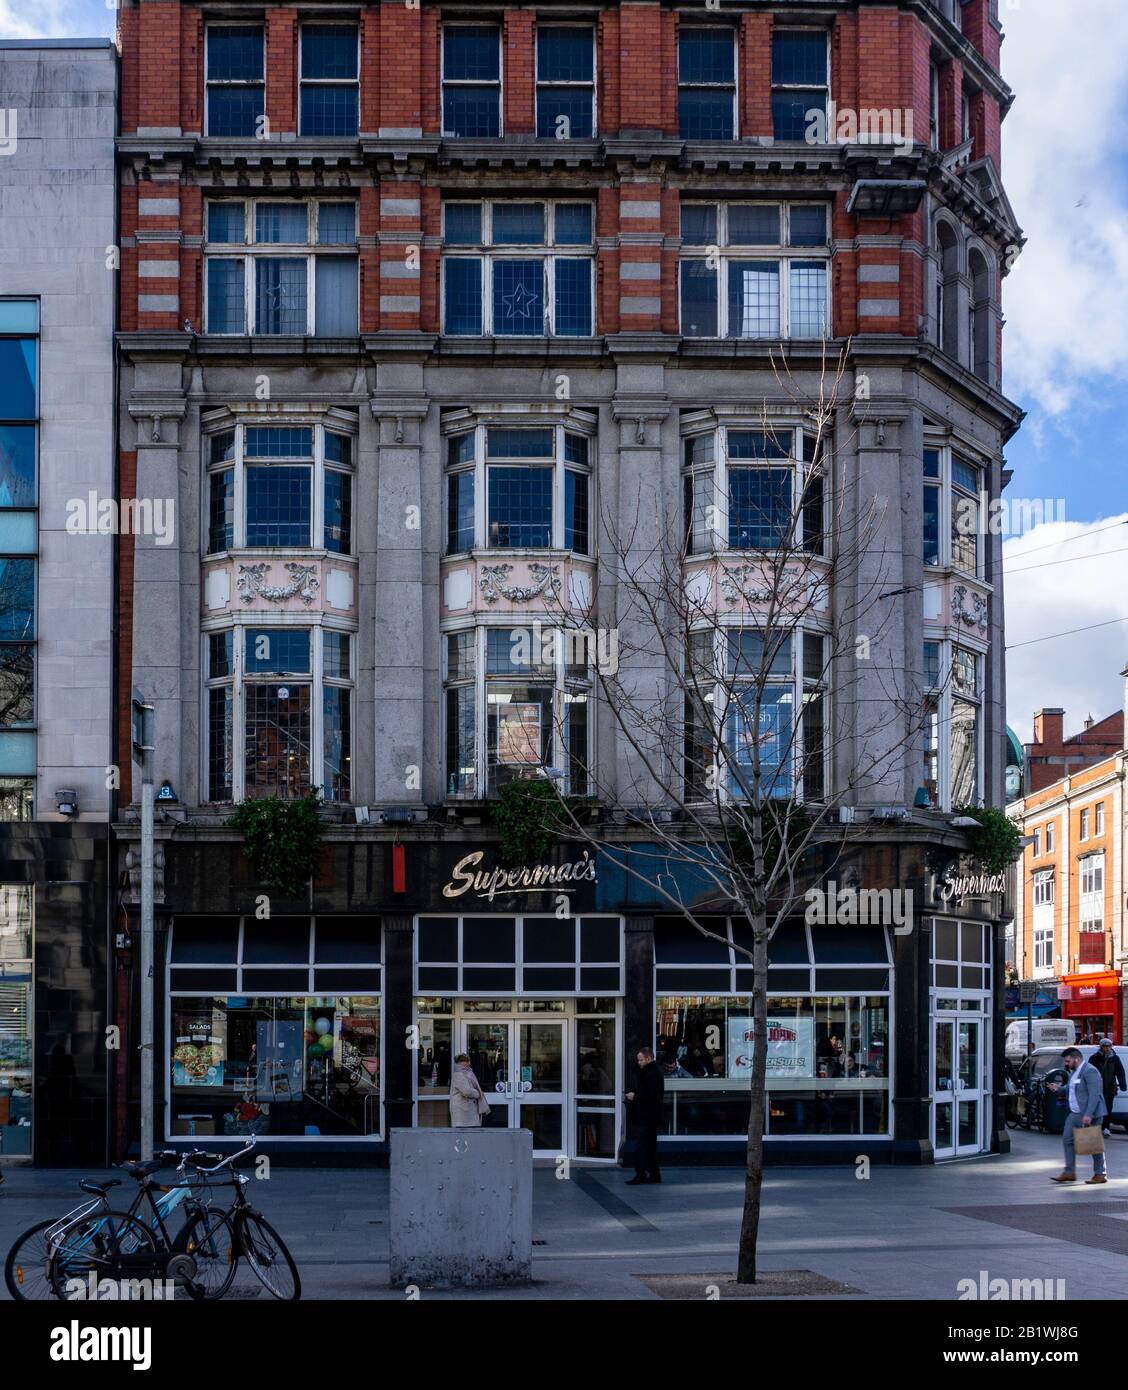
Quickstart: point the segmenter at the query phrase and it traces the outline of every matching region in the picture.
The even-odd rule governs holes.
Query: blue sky
[[[1123,705],[1120,670],[1128,660],[1128,620],[1128,585],[1128,523],[1128,469],[1128,169],[1121,145],[1128,106],[1128,0],[1084,0],[1085,22],[1078,23],[1079,4],[1058,0],[999,0],[1004,28],[1003,73],[1018,95],[1004,126],[1003,179],[1029,243],[1004,285],[1004,387],[1029,414],[1006,453],[1014,474],[1008,499],[1044,499],[1066,519],[1039,525],[1007,545],[1008,720],[1025,740],[1036,707],[1064,706],[1068,733],[1077,730],[1088,713],[1100,718]],[[112,35],[116,11],[103,0],[0,0],[0,37]]]

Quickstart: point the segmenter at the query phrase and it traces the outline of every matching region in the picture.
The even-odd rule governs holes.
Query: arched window
[[[936,244],[939,253],[936,286],[936,342],[944,352],[956,359],[959,355],[959,322],[958,318],[959,268],[959,253],[958,242],[954,231],[945,221],[937,222],[936,233]]]
[[[990,313],[991,295],[991,270],[986,256],[975,247],[969,253],[969,273],[971,281],[971,292],[969,308],[970,369],[984,381],[991,382],[991,317]]]

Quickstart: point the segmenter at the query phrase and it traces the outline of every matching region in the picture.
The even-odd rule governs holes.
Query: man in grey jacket
[[[1066,1048],[1063,1053],[1063,1064],[1069,1075],[1069,1110],[1063,1132],[1065,1163],[1064,1171],[1051,1180],[1060,1183],[1076,1181],[1076,1157],[1074,1139],[1074,1128],[1088,1127],[1102,1118],[1106,1111],[1101,1074],[1093,1065],[1085,1062],[1078,1048]],[[1093,1176],[1085,1181],[1089,1184],[1103,1184],[1107,1182],[1104,1152],[1093,1154]],[[1058,1090],[1061,1083],[1049,1083],[1049,1089]]]

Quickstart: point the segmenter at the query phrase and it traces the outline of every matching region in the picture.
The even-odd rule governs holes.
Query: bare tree
[[[574,647],[602,622],[617,630],[618,662],[595,664],[598,693],[614,732],[615,759],[573,759],[566,784],[598,798],[615,829],[593,825],[562,788],[550,804],[554,833],[586,842],[710,940],[722,941],[713,913],[743,920],[750,946],[731,943],[753,965],[752,1054],[745,1190],[737,1279],[754,1283],[762,1184],[767,1052],[768,946],[776,929],[805,905],[849,842],[837,807],[877,798],[899,803],[927,716],[922,689],[896,654],[897,588],[889,579],[902,573],[887,547],[887,508],[900,500],[864,496],[845,449],[858,407],[841,359],[829,370],[824,362],[814,400],[782,365],[775,372],[780,395],[736,441],[755,465],[722,496],[710,494],[708,459],[699,484],[689,456],[684,516],[652,526],[658,496],[641,494],[632,517],[601,507],[600,585],[587,614],[560,610],[560,636]]]

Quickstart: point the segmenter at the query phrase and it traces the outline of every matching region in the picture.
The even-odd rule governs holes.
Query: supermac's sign
[[[495,896],[544,891],[570,884],[597,882],[596,863],[590,852],[585,850],[578,859],[558,865],[544,864],[507,868],[479,869],[485,855],[478,851],[466,856],[453,866],[450,880],[442,886],[442,895],[447,898],[456,898],[468,893],[492,903]]]
[[[949,871],[937,886],[936,895],[940,901],[945,902],[971,897],[981,897],[1005,892],[1005,875],[971,874],[954,874]]]

